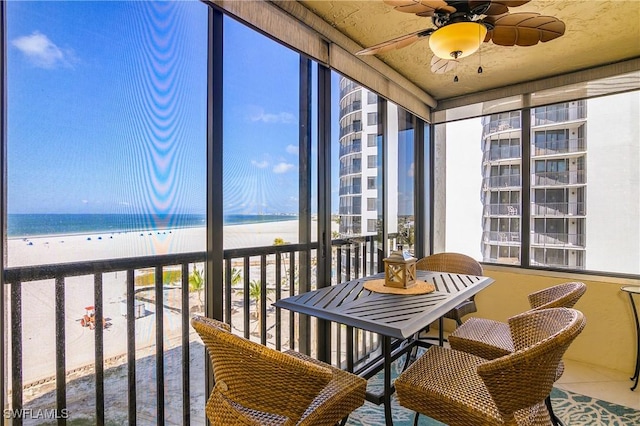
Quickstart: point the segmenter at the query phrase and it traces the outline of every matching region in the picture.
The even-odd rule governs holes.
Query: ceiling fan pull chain
[[[481,40],[481,32],[480,28],[478,28],[478,32],[480,47],[478,48],[479,66],[477,72],[478,74],[482,74],[483,70],[481,63],[481,56],[482,44],[483,40]]]

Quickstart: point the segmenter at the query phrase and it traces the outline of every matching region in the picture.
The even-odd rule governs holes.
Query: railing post
[[[58,425],[66,425],[66,418],[62,414],[64,409],[66,409],[66,369],[65,354],[66,350],[65,337],[65,280],[61,275],[55,278],[55,303],[56,349],[56,409],[59,416],[58,421]]]
[[[22,409],[23,399],[22,366],[22,302],[21,298],[22,294],[21,288],[23,283],[16,281],[11,284],[11,347],[12,353],[11,357],[12,371],[12,404],[11,409],[18,410]],[[22,418],[19,416],[13,420],[13,425],[18,426],[22,426]]]
[[[133,269],[127,269],[126,288],[127,318],[127,357],[128,379],[128,418],[130,426],[135,426],[137,421],[137,416],[136,369],[136,363],[135,324],[135,290],[134,285],[135,275]]]
[[[182,425],[190,425],[190,334],[190,325],[189,286],[189,263],[182,263],[181,272],[181,318],[182,322],[181,327],[182,365],[182,388],[183,417]]]
[[[157,392],[156,396],[157,400],[157,424],[164,425],[164,320],[163,273],[163,266],[157,266],[155,269],[155,304],[156,348],[155,360],[156,364],[156,388]]]
[[[94,309],[95,355],[94,359],[95,371],[95,384],[96,406],[96,423],[99,425],[105,425],[104,408],[104,346],[103,333],[104,329],[103,324],[104,317],[103,308],[103,277],[102,273],[95,273],[94,278]]]

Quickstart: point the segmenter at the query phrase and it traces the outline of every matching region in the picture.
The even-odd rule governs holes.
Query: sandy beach
[[[158,231],[121,232],[8,239],[8,267],[49,264],[189,252],[205,251],[206,228],[184,228]],[[23,383],[25,387],[25,402],[38,400],[55,385],[55,308],[54,281],[49,280],[22,283]],[[94,304],[93,276],[69,277],[65,281],[65,319],[66,368],[70,378],[91,375],[94,356],[94,331],[79,324],[86,307]],[[121,365],[125,360],[127,340],[126,325],[126,272],[103,274],[103,307],[108,326],[104,331],[104,357],[107,365]],[[272,245],[277,237],[288,243],[298,243],[298,220],[285,221],[225,226],[224,233],[225,248],[235,248]],[[146,301],[143,308],[143,315],[136,320],[136,351],[138,356],[155,349],[155,303]],[[181,333],[181,313],[164,309],[165,350],[178,346]],[[165,291],[165,304],[179,306],[180,293],[177,289]],[[192,292],[190,302],[191,307],[199,304],[197,294]],[[242,327],[242,315],[238,315],[238,330]],[[242,294],[240,293],[236,302],[242,305]],[[273,326],[273,318],[268,318],[268,325]],[[273,265],[269,265],[268,270],[272,274]],[[113,398],[122,397],[116,391]]]
[[[61,263],[116,258],[123,258],[176,253],[198,252],[206,250],[206,229],[202,227],[146,231],[82,234],[61,236],[61,235],[8,239],[7,247],[8,267]],[[288,243],[298,243],[298,220],[283,221],[230,225],[224,227],[224,249],[273,245],[275,238],[281,238]],[[312,239],[316,236],[317,222],[312,222]]]

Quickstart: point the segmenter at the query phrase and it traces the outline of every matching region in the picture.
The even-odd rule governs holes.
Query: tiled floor
[[[602,367],[571,360],[565,360],[565,370],[563,376],[555,383],[555,387],[632,408],[640,411],[640,383],[634,392],[629,389],[634,384],[630,379],[632,372],[627,373],[614,370],[610,370]]]

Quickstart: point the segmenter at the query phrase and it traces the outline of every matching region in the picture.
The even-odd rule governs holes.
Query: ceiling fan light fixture
[[[487,28],[483,24],[476,22],[458,22],[443,26],[430,35],[429,44],[432,51],[435,55],[443,59],[459,59],[470,55],[477,51],[485,38],[487,33]]]

